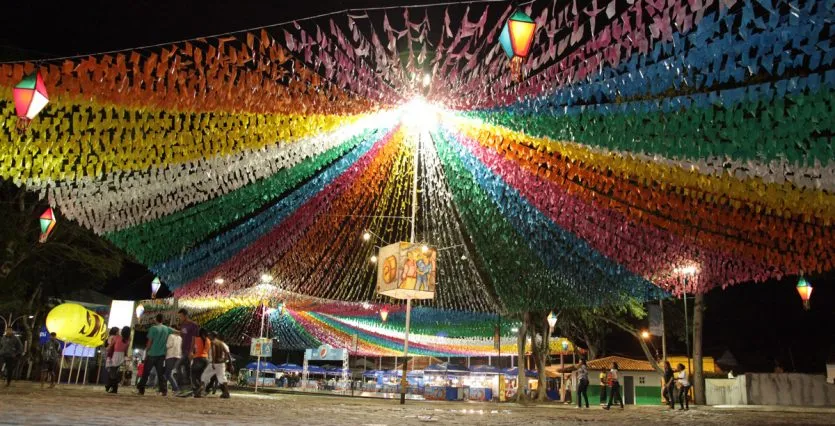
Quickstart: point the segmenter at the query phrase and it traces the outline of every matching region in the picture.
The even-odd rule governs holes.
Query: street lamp
[[[553,330],[557,321],[557,316],[553,313],[555,312],[551,311],[548,316],[547,319],[551,332],[553,332]]]
[[[805,311],[810,309],[810,301],[811,295],[813,288],[810,284],[804,277],[800,277],[796,288],[803,302]]]
[[[673,270],[684,277],[683,284],[684,313],[685,321],[685,339],[687,351],[688,373],[689,374],[691,370],[691,358],[689,322],[687,303],[687,289],[689,277],[695,275],[698,271],[698,267],[693,264]]]

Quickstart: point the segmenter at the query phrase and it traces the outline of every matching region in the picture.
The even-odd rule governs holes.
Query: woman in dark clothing
[[[623,401],[621,396],[620,391],[618,368],[618,364],[615,362],[609,372],[609,379],[611,390],[610,392],[607,406],[603,408],[609,410],[614,400],[615,403],[619,403],[622,409],[624,408]]]
[[[586,408],[589,408],[589,405],[587,391],[589,383],[588,374],[588,369],[585,360],[581,360],[580,365],[577,371],[577,377],[578,381],[577,386],[577,398],[578,408],[582,408],[582,403],[584,397],[585,399]]]
[[[675,387],[674,372],[669,361],[665,361],[664,366],[664,377],[663,394],[666,401],[670,408],[674,409],[675,402],[674,391]]]

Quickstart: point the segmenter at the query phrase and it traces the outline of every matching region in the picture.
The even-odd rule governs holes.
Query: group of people
[[[675,410],[675,391],[678,390],[678,399],[681,410],[689,410],[689,403],[688,396],[691,385],[689,381],[687,371],[683,364],[679,363],[674,372],[669,361],[665,361],[664,366],[664,396],[670,408]]]
[[[664,397],[671,409],[675,409],[675,390],[678,389],[678,400],[680,404],[681,410],[689,410],[688,394],[691,387],[686,370],[683,364],[678,364],[676,371],[674,372],[669,362],[665,360],[664,369],[664,384],[663,391]],[[619,404],[622,410],[624,406],[620,389],[618,365],[615,361],[608,372],[601,372],[600,377],[601,389],[600,404],[606,403],[605,409],[610,409],[613,403]],[[583,401],[585,401],[585,407],[589,409],[588,395],[589,373],[586,361],[582,360],[577,371],[577,407],[582,408]]]
[[[208,385],[216,382],[221,391],[221,398],[230,398],[226,376],[227,364],[231,364],[232,358],[228,347],[217,333],[201,328],[189,318],[187,310],[181,309],[178,313],[179,324],[171,327],[164,324],[162,314],[155,315],[155,324],[148,330],[145,357],[141,367],[137,372],[139,379],[136,386],[138,394],[144,395],[152,369],[156,372],[158,392],[167,397],[169,382],[173,391],[180,397],[193,396],[198,398],[204,396]],[[129,354],[130,328],[126,327],[120,331],[116,328],[112,329],[106,344],[108,375],[106,392],[117,393],[120,378],[119,369]]]

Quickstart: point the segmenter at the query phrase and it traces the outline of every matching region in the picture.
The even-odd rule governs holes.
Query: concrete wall
[[[738,376],[733,379],[706,379],[706,401],[707,405],[748,405],[745,375]]]
[[[835,406],[835,385],[826,383],[826,376],[818,375],[796,374],[745,374],[732,379],[706,379],[706,396],[708,405],[781,405],[804,406]]]

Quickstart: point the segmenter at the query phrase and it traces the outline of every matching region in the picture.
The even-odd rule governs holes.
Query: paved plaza
[[[11,388],[0,388],[0,425],[119,425],[156,424],[165,425],[212,424],[346,425],[413,425],[431,423],[448,425],[637,424],[759,425],[770,424],[835,424],[835,409],[809,409],[770,407],[738,408],[696,408],[686,412],[665,410],[661,407],[628,407],[624,410],[605,411],[598,407],[582,410],[555,404],[540,404],[525,406],[514,404],[423,402],[409,402],[405,407],[392,400],[285,394],[255,394],[243,392],[233,393],[232,398],[225,401],[213,395],[203,399],[162,397],[150,392],[144,396],[135,395],[132,388],[123,389],[119,395],[108,395],[99,387],[61,386],[57,388],[41,390],[37,384],[16,381]]]

